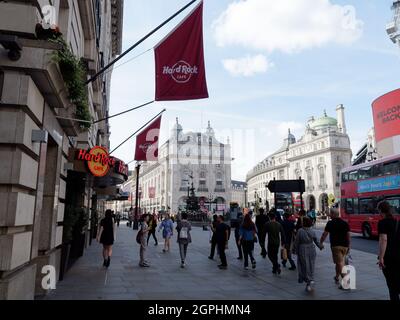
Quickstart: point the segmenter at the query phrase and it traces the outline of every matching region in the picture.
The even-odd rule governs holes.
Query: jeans
[[[180,256],[181,258],[182,263],[185,262],[187,252],[188,244],[189,243],[179,243]]]
[[[221,265],[223,266],[227,266],[227,261],[225,252],[226,244],[225,242],[221,242],[217,243],[217,244],[221,261]]]
[[[259,231],[258,234],[259,243],[261,248],[261,256],[265,257],[267,254],[265,247],[266,233],[263,231]]]
[[[144,264],[145,262],[145,254],[147,245],[145,236],[144,234],[141,238],[140,251],[140,264]]]
[[[254,245],[254,241],[250,240],[251,241],[243,240],[242,243],[243,250],[244,256],[244,266],[247,267],[248,267],[248,258],[250,257],[252,263],[255,263],[254,254],[253,256]]]
[[[214,235],[211,240],[211,248],[210,257],[213,258],[215,253],[215,250],[217,243]]]
[[[276,272],[280,267],[278,261],[279,245],[272,245],[268,244],[268,257],[272,263],[273,265],[273,272]]]
[[[238,258],[240,259],[244,258],[243,257],[244,248],[241,246],[243,245],[238,242],[239,240],[239,238],[236,238],[238,239],[234,239],[236,240],[236,244],[238,251]]]
[[[291,244],[285,244],[284,248],[286,249],[287,255],[287,260],[282,259],[282,264],[285,265],[286,265],[286,264],[288,260],[292,268],[295,268],[296,266],[294,260],[292,259]]]
[[[387,285],[389,290],[390,300],[395,301],[399,301],[400,299],[399,297],[400,293],[400,264],[385,261],[385,268],[383,269],[383,273],[386,279]]]
[[[155,229],[150,231],[149,232],[147,238],[147,244],[148,246],[149,240],[151,236],[152,235],[155,241],[156,246],[158,243],[158,241],[156,237],[156,231]]]

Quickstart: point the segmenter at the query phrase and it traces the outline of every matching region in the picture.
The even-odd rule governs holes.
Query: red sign
[[[149,197],[150,199],[154,199],[155,197],[156,191],[155,187],[149,187],[148,192],[149,190]]]
[[[78,160],[82,160],[86,161],[90,172],[97,177],[101,177],[105,176],[108,172],[111,166],[115,166],[115,158],[110,157],[106,149],[99,146],[95,146],[89,151],[81,149],[78,152]]]
[[[186,100],[208,98],[208,93],[206,81],[203,42],[203,2],[201,2],[173,31],[156,46],[155,51],[156,73],[156,95],[155,100],[159,101],[178,100]]]
[[[376,140],[378,142],[387,138],[395,136],[400,135],[400,89],[397,89],[382,96],[373,102],[372,106]]]
[[[161,121],[161,115],[152,123],[139,134],[137,135],[136,142],[135,161],[158,161],[158,144],[159,136]]]
[[[122,175],[127,179],[128,175],[128,167],[123,161],[110,156],[107,150],[100,146],[96,146],[89,150],[79,149],[77,152],[77,159],[80,160],[86,161],[89,170],[94,176],[98,177],[102,177],[106,175],[109,171],[112,166],[115,172]]]

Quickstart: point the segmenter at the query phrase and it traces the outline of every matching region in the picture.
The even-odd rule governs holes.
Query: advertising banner
[[[385,139],[395,136],[400,135],[400,89],[397,89],[382,96],[373,102],[372,106],[376,140],[377,143]]]

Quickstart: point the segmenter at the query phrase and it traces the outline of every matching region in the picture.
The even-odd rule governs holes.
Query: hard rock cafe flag
[[[195,9],[166,37],[155,47],[156,77],[156,101],[187,100],[208,98],[208,93],[206,81],[203,42],[203,1],[201,1]]]
[[[161,121],[161,116],[160,116],[146,127],[142,132],[137,135],[136,140],[135,161],[158,161],[158,145],[160,129]]]

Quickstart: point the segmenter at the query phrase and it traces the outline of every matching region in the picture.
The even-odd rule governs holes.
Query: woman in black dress
[[[103,266],[107,268],[110,266],[110,260],[112,253],[112,246],[114,242],[115,238],[115,223],[114,223],[112,211],[108,209],[105,213],[105,218],[101,219],[99,231],[97,237],[97,241],[103,244],[103,255],[104,261]]]

